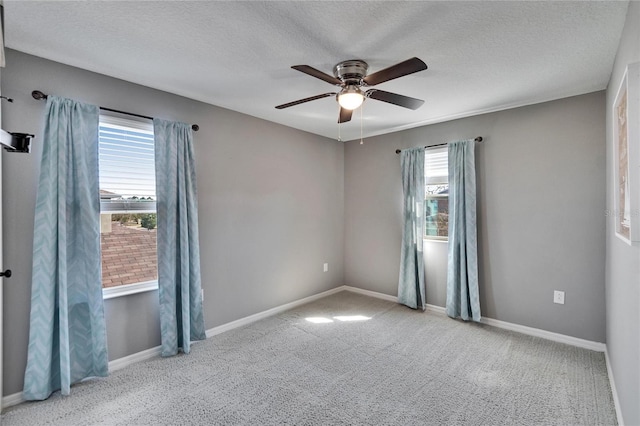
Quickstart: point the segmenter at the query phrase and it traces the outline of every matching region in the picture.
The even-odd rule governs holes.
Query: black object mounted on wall
[[[8,152],[29,153],[30,151],[30,142],[34,135],[25,133],[11,133],[0,129],[0,143]],[[13,103],[13,99],[9,98],[5,96],[0,96],[0,100],[2,99],[6,100],[10,103]]]
[[[33,134],[21,133],[11,133],[4,130],[0,129],[0,143],[8,152],[23,153],[30,153],[30,144],[31,140],[34,136]]]

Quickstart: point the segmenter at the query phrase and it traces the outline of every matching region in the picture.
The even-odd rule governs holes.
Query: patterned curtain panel
[[[50,95],[48,101],[35,215],[29,345],[23,395],[26,400],[43,400],[59,388],[64,396],[70,394],[70,385],[87,377],[108,375],[108,360],[101,280],[98,173],[98,133],[99,111],[98,107]]]
[[[180,347],[184,353],[189,353],[191,340],[202,340],[206,338],[202,307],[196,188],[196,180],[191,126],[187,124],[154,119],[155,155],[157,198],[157,218],[158,274],[161,326],[162,356],[171,356],[177,354]]]
[[[404,200],[404,225],[401,252],[400,269],[398,289],[398,302],[414,309],[426,309],[424,275],[423,240],[425,219],[423,214],[424,206],[425,188],[424,165],[425,159],[424,148],[420,147],[401,151],[401,165]]]
[[[448,144],[449,168],[449,242],[446,311],[447,315],[454,318],[459,317],[465,320],[480,321],[481,317],[479,300],[477,254],[476,199],[475,151],[475,140],[470,140],[452,142]]]

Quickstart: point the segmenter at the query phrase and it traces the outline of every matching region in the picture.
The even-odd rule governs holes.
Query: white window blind
[[[153,123],[149,120],[138,120],[111,115],[101,114],[99,128],[99,177],[101,208],[102,212],[124,213],[133,212],[139,213],[146,212],[155,212],[156,208],[155,203],[156,197]]]
[[[448,182],[448,150],[446,146],[441,148],[425,149],[425,181],[426,185],[444,183]]]

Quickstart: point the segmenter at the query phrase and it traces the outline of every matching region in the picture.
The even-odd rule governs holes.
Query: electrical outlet
[[[323,268],[323,272],[328,272],[328,263],[324,263]]]
[[[565,296],[565,292],[563,291],[554,291],[554,303],[559,304],[564,304]]]

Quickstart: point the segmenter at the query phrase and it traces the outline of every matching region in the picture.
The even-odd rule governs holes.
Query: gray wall
[[[605,342],[604,262],[605,256],[605,93],[597,92],[590,94],[427,126],[367,139],[362,146],[358,141],[346,142],[345,151],[345,284],[391,295],[397,295],[401,234],[402,196],[399,159],[394,150],[480,136],[486,140],[477,145],[479,263],[481,302],[483,316],[599,342]],[[444,307],[446,299],[447,242],[425,242],[426,293],[427,303]],[[553,290],[566,291],[564,305],[553,304]]]
[[[614,217],[609,217],[606,222],[607,237],[606,276],[606,334],[607,348],[624,421],[628,425],[640,425],[640,245],[630,246],[615,236]],[[630,2],[625,26],[607,92],[606,112],[607,116],[607,175],[607,208],[612,211],[615,209],[613,198],[613,167],[614,161],[613,148],[612,108],[619,85],[627,64],[640,61],[640,2]]]
[[[32,99],[30,93],[34,89],[116,109],[199,124],[200,131],[195,133],[203,288],[206,327],[210,328],[339,286],[343,284],[343,183],[343,144],[338,142],[174,95],[9,50],[2,78],[2,94],[16,99],[14,104],[4,104],[2,127],[7,131],[35,133],[32,154],[3,154],[4,266],[13,270],[15,276],[4,282],[4,396],[21,391],[27,350],[34,209],[42,143],[44,103]],[[160,343],[157,295],[156,291],[106,300],[105,307],[108,330],[109,358],[115,359],[156,346]],[[329,272],[323,273],[323,262],[329,262]]]

